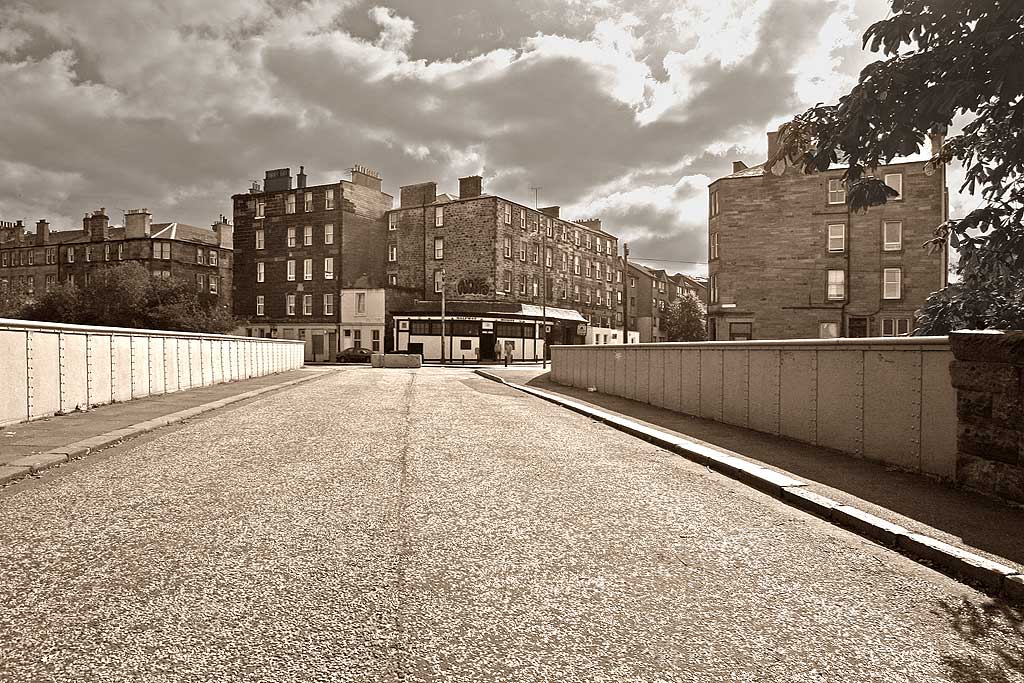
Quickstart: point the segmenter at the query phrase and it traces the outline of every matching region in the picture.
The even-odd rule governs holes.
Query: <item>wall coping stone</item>
[[[1003,363],[1018,365],[1024,365],[1024,331],[981,330],[983,331],[962,330],[952,332],[949,337],[951,350],[957,360]]]
[[[110,334],[142,336],[182,337],[199,339],[222,340],[243,340],[264,343],[278,343],[305,344],[304,340],[294,340],[279,338],[267,338],[178,331],[80,325],[59,323],[0,318],[0,330],[23,330],[30,331],[102,334]]]

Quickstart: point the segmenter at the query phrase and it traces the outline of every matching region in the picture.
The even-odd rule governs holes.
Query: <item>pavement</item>
[[[861,459],[812,445],[714,421],[686,415],[632,400],[560,385],[551,381],[549,374],[535,369],[508,370],[493,367],[489,372],[510,382],[536,388],[624,416],[671,434],[685,435],[732,451],[745,459],[810,483],[809,490],[847,505],[853,506],[917,533],[924,534],[1000,563],[1024,567],[1024,508],[952,486],[921,474],[905,472],[884,464]]]
[[[457,369],[383,370],[349,368],[151,433],[0,491],[0,681],[869,681],[1024,681],[1024,615],[1020,610],[695,463],[549,403]]]

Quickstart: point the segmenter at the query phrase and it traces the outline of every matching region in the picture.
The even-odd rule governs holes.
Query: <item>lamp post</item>
[[[445,360],[446,356],[445,351],[445,332],[446,322],[445,309],[446,303],[445,288],[445,270],[443,267],[440,272],[441,280],[441,336],[440,340],[441,344],[441,365],[445,364]]]
[[[623,242],[623,313],[624,319],[623,323],[624,335],[623,344],[628,344],[629,320],[628,312],[629,288],[628,261],[629,250],[628,243]]]

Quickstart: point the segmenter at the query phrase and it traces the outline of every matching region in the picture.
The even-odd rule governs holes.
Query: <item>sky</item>
[[[439,192],[457,193],[459,176],[482,174],[485,190],[531,206],[538,186],[540,206],[559,205],[565,219],[601,218],[605,228],[629,243],[632,256],[671,271],[701,274],[706,257],[707,184],[730,172],[733,159],[760,164],[766,153],[766,132],[817,102],[832,102],[851,88],[861,68],[878,57],[860,50],[863,30],[889,13],[885,0],[515,0],[216,0],[3,0],[0,14],[0,220],[50,220],[53,229],[79,229],[83,213],[104,206],[116,225],[126,209],[147,207],[156,222],[178,221],[206,227],[231,211],[230,197],[272,168],[305,166],[310,184],[336,182],[356,163],[379,170],[387,192],[397,197],[400,185],[436,180]],[[951,212],[956,216],[962,199],[953,193]]]

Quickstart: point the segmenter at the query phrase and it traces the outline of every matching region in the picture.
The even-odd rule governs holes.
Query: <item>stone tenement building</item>
[[[895,163],[875,170],[875,175],[900,193],[883,206],[855,214],[848,209],[842,168],[809,175],[796,168],[779,168],[780,176],[768,171],[764,163],[750,168],[735,161],[732,174],[712,182],[709,188],[709,338],[721,340],[889,336],[909,334],[914,329],[916,312],[930,293],[945,286],[947,279],[947,252],[928,253],[921,246],[947,215],[947,201],[944,168],[932,169],[924,162]],[[774,153],[777,133],[769,133],[769,157]]]
[[[46,220],[37,221],[35,235],[27,233],[20,221],[0,224],[0,290],[19,291],[30,297],[53,286],[59,281],[71,282],[80,287],[88,286],[90,276],[98,268],[130,261],[140,262],[156,277],[178,277],[195,282],[199,290],[230,305],[232,274],[232,226],[222,218],[209,229],[178,223],[153,223],[146,208],[126,211],[124,227],[110,226],[105,210],[101,208],[85,215],[82,230],[52,232]]]
[[[236,235],[235,246],[234,307],[236,316],[247,319],[247,335],[306,340],[306,360],[333,360],[337,351],[355,346],[384,351],[384,264],[386,255],[383,236],[385,212],[393,206],[392,196],[381,191],[381,177],[372,170],[357,166],[351,172],[351,179],[308,187],[303,166],[294,181],[288,168],[267,171],[262,189],[257,182],[249,192],[232,196]]]
[[[536,210],[504,198],[483,193],[481,176],[461,177],[459,197],[438,193],[434,181],[400,188],[400,206],[388,213],[386,271],[389,284],[389,309],[393,314],[396,349],[423,353],[425,358],[436,359],[442,356],[440,306],[443,287],[449,328],[445,330],[444,357],[459,360],[491,359],[509,344],[516,359],[541,359],[546,335],[540,328],[545,303],[549,330],[546,336],[551,343],[619,343],[622,334],[619,298],[622,276],[618,268],[618,238],[602,230],[600,220],[568,221],[561,218],[557,205]]]
[[[706,288],[702,283],[689,276],[679,273],[672,275],[663,270],[650,268],[639,264],[629,263],[629,302],[630,330],[638,331],[640,343],[646,343],[671,341],[662,327],[662,321],[668,308],[678,299],[691,294],[706,305]]]

